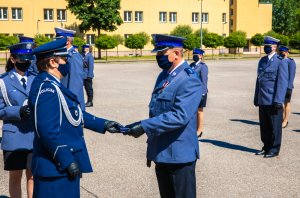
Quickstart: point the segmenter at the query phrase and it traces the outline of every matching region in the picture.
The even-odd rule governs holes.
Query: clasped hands
[[[138,122],[133,123],[125,126],[125,127],[119,123],[115,121],[107,121],[104,123],[104,127],[105,131],[107,131],[111,133],[122,133],[125,135],[133,136],[133,137],[137,138],[144,134],[145,132],[142,126],[140,121]]]

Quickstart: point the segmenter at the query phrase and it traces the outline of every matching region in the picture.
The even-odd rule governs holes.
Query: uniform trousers
[[[278,154],[280,150],[282,135],[282,127],[283,109],[279,110],[276,110],[273,105],[260,105],[259,108],[259,117],[260,125],[261,139],[264,145],[262,150],[268,151],[266,152],[270,151],[276,154]]]
[[[33,198],[80,198],[80,177],[76,177],[76,178],[72,180],[67,177],[42,177],[34,176],[34,189]]]
[[[87,94],[88,100],[88,102],[92,102],[93,100],[93,85],[92,87],[93,81],[92,83],[92,78],[86,78],[88,79],[84,79],[84,84],[85,90]]]
[[[155,169],[159,187],[160,194],[161,198],[195,198],[196,196],[196,182],[195,169],[196,161],[180,164],[176,164],[156,163]]]

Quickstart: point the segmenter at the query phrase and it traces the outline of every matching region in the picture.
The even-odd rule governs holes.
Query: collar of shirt
[[[71,47],[67,48],[68,53],[73,47],[72,45]]]
[[[274,52],[270,54],[268,56],[269,61],[276,53]]]
[[[23,77],[26,81],[26,85],[27,83],[27,72],[25,72],[24,76],[23,76],[18,73],[17,72],[14,68],[13,71],[14,74],[18,79],[21,84],[23,84],[23,82],[21,80]]]
[[[184,63],[185,60],[182,60],[175,68],[174,67],[172,71],[168,72],[170,74],[174,71],[180,66]]]
[[[52,74],[49,73],[49,75],[50,75],[56,80],[60,83],[60,81],[57,77]]]

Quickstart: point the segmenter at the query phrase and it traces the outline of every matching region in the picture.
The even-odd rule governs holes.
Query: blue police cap
[[[34,49],[33,48],[32,54],[36,55],[36,58],[39,59],[55,56],[68,56],[68,52],[66,47],[67,39],[66,37],[59,39],[49,42],[38,47]]]
[[[265,36],[264,39],[264,45],[276,45],[281,41],[278,39],[274,38],[270,36]]]
[[[198,48],[194,48],[193,50],[193,54],[197,54],[195,55],[199,54],[197,55],[202,55],[206,52],[203,50]]]
[[[19,36],[19,43],[28,42],[29,42],[33,43],[34,41],[34,39],[30,37],[23,36]]]
[[[34,44],[32,43],[24,42],[26,43],[19,43],[6,47],[10,49],[10,53],[16,55],[19,59],[24,60],[33,60],[34,58],[31,54]]]
[[[82,46],[82,49],[89,48],[91,48],[89,47],[91,46],[86,44]]]
[[[183,40],[184,42],[185,38],[181,37],[167,35],[159,34],[152,34],[152,37],[154,41],[155,45],[155,48],[150,52],[157,52],[169,49],[170,48],[182,48],[183,46]]]
[[[289,48],[285,46],[280,46],[279,51],[288,52],[289,50]]]
[[[56,35],[57,39],[59,37],[74,37],[76,32],[76,31],[66,29],[62,28],[55,28]]]

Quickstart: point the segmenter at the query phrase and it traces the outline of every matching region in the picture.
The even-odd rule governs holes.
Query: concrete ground
[[[209,90],[207,108],[205,108],[205,119],[204,134],[200,144],[201,158],[197,163],[196,171],[197,177],[197,196],[205,198],[249,197],[280,198],[284,197],[293,198],[300,197],[300,87],[299,68],[296,76],[292,102],[292,111],[287,128],[283,130],[282,146],[280,156],[272,159],[265,159],[253,154],[262,147],[258,122],[258,108],[253,106],[253,97],[258,59],[253,60],[234,60],[208,61],[209,73]],[[130,198],[159,197],[158,188],[154,171],[154,166],[147,168],[145,155],[146,151],[146,135],[136,139],[118,134],[109,134],[101,135],[85,129],[85,137],[94,170],[92,174],[84,174],[81,183],[81,193],[83,198],[97,197]],[[155,80],[160,70],[155,63],[134,63],[96,64],[95,69],[94,89],[95,93],[94,106],[86,110],[98,116],[128,124],[148,117],[148,104]],[[0,156],[0,197],[8,197],[8,173],[3,170],[3,160]],[[300,58],[296,58],[296,64],[300,66]],[[25,190],[23,181],[23,193],[25,198]]]

